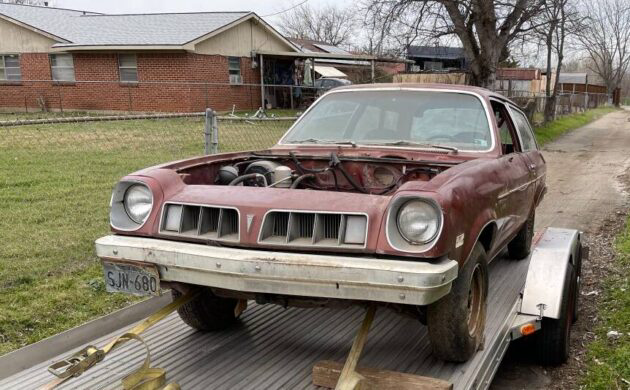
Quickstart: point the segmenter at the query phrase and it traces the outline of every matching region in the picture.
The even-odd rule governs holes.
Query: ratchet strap
[[[123,390],[177,390],[181,388],[174,382],[164,386],[166,380],[164,368],[150,368],[150,352],[146,343],[139,335],[194,298],[199,293],[194,291],[180,297],[168,305],[154,313],[124,334],[113,339],[101,349],[91,345],[86,347],[67,358],[54,363],[47,370],[57,377],[42,387],[41,390],[52,390],[73,377],[77,377],[104,359],[110,351],[130,340],[136,340],[144,346],[146,351],[146,356],[142,365],[122,379]]]

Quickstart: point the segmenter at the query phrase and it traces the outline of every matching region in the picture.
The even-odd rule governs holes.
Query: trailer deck
[[[183,389],[206,388],[220,389],[303,388],[314,388],[311,379],[312,367],[320,360],[344,361],[366,310],[358,307],[343,310],[283,308],[275,305],[252,305],[243,313],[241,326],[233,330],[211,333],[198,332],[184,324],[175,312],[142,335],[151,349],[152,367],[161,367],[167,370],[167,380],[179,383]],[[466,364],[446,363],[431,357],[426,329],[417,321],[384,308],[378,308],[368,341],[359,366],[391,370],[443,379],[453,383],[455,389],[487,388],[509,342],[509,334],[519,294],[523,287],[528,268],[529,259],[518,261],[498,259],[490,263],[490,284],[484,349]],[[121,378],[143,362],[145,351],[138,343],[127,343],[80,377],[72,379],[58,388],[69,389],[108,389],[119,388]],[[46,370],[51,363],[67,356],[74,351],[68,351],[58,356],[35,365],[0,381],[0,388],[31,389],[40,387],[55,377]],[[128,327],[96,339],[92,344],[100,346],[113,337],[122,334]]]

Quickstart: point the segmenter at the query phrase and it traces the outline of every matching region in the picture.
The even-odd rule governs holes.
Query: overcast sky
[[[178,12],[225,11],[254,11],[261,17],[280,12],[300,3],[304,0],[188,0],[102,0],[98,1],[90,0],[52,0],[52,5],[56,7],[107,13],[145,13]],[[352,4],[354,0],[308,0],[308,4],[315,6],[329,3],[346,4]],[[269,21],[274,22],[274,18],[270,16]]]

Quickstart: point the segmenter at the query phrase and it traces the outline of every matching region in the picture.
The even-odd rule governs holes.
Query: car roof
[[[484,88],[480,87],[466,85],[427,83],[377,83],[375,84],[356,84],[349,86],[345,86],[334,89],[337,92],[345,90],[351,90],[360,89],[377,91],[380,90],[403,89],[410,90],[408,89],[439,90],[444,90],[463,91],[475,93],[485,98],[494,98],[508,102],[512,102],[502,95]]]

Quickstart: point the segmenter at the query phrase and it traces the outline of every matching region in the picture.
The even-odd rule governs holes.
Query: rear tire
[[[450,293],[436,302],[428,306],[427,313],[427,321],[429,337],[434,355],[443,360],[455,362],[464,362],[471,358],[479,348],[482,343],[486,317],[486,300],[488,288],[487,256],[484,247],[477,241],[469,258],[459,272],[458,276],[453,283]]]
[[[555,366],[566,362],[569,355],[571,326],[573,322],[573,316],[577,283],[577,276],[573,265],[569,263],[567,273],[567,279],[565,282],[560,317],[557,319],[547,318],[543,318],[542,323],[542,328],[535,337],[534,341],[535,349],[540,364],[548,366]]]
[[[533,211],[527,220],[523,225],[515,237],[508,244],[508,252],[511,259],[521,260],[526,258],[530,254],[534,232],[535,212]]]
[[[235,310],[237,306],[238,300],[218,297],[212,293],[211,289],[206,287],[199,287],[201,293],[187,303],[178,308],[178,313],[183,322],[193,328],[204,331],[216,331],[230,328],[236,324],[238,318],[235,314]],[[179,298],[182,294],[176,290],[172,289],[173,300]]]

